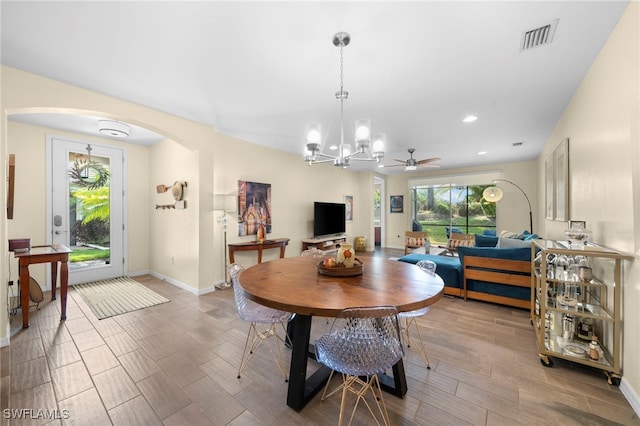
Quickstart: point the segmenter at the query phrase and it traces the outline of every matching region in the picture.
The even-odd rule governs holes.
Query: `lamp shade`
[[[226,212],[231,213],[236,211],[236,202],[235,204],[236,199],[234,194],[214,194],[213,211],[217,210]]]
[[[495,186],[491,186],[487,188],[483,191],[483,195],[484,199],[490,202],[497,202],[501,200],[503,196],[503,192],[499,187]]]

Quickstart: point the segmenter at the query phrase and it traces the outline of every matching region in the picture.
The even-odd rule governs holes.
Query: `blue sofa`
[[[531,292],[530,282],[531,278],[531,247],[508,248],[484,247],[457,247],[458,257],[445,256],[428,254],[408,254],[398,260],[414,264],[421,260],[430,260],[435,262],[437,266],[436,272],[442,277],[445,284],[445,294],[497,303],[528,309],[530,308]]]

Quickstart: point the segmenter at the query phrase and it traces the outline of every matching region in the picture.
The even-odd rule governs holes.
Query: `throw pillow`
[[[496,247],[499,240],[498,237],[494,236],[487,235],[475,234],[475,246],[478,247]]]
[[[452,233],[452,234],[448,242],[448,248],[452,249],[456,249],[459,247],[471,247],[475,246],[475,239],[473,235],[469,234],[464,234]]]
[[[500,237],[498,243],[496,247],[501,248],[530,248],[532,243],[530,241],[526,241],[514,238],[506,238]]]
[[[428,238],[423,238],[407,237],[406,240],[406,246],[411,247],[415,247],[426,246],[427,244]]]

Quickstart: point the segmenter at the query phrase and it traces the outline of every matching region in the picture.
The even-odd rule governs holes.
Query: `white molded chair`
[[[235,263],[228,266],[228,272],[231,278],[233,284],[235,300],[238,313],[241,319],[250,323],[250,325],[237,377],[240,378],[242,372],[255,352],[260,346],[270,338],[274,338],[278,354],[278,358],[271,344],[267,343],[272,356],[285,380],[288,381],[286,370],[286,364],[284,360],[280,343],[286,344],[284,339],[277,334],[277,325],[280,324],[284,332],[285,339],[289,340],[286,332],[285,323],[289,321],[293,318],[294,314],[270,308],[259,304],[247,298],[243,289],[239,282],[238,277],[244,268],[239,264]],[[259,324],[263,324],[266,328],[262,330],[257,329]]]
[[[377,424],[381,425],[366,396],[371,394],[385,425],[390,423],[377,374],[382,373],[391,368],[403,357],[404,353],[401,341],[396,308],[388,306],[378,307],[357,307],[344,309],[335,319],[328,334],[321,336],[316,342],[316,359],[333,370],[325,388],[321,399],[324,400],[342,389],[342,398],[338,423],[342,425],[346,400],[349,393],[356,393],[356,401],[349,421],[351,425],[360,400],[365,405]],[[327,394],[334,371],[342,374],[342,384]]]
[[[416,331],[419,341],[419,347],[416,349],[426,365],[427,369],[430,369],[430,363],[427,354],[416,319],[424,315],[429,311],[429,307],[425,307],[417,310],[399,313],[398,316],[402,324],[402,332],[405,338],[405,341],[407,348],[411,348],[411,342],[410,327],[413,325]],[[419,268],[426,273],[435,276],[437,266],[435,262],[428,260],[423,260],[416,263]]]

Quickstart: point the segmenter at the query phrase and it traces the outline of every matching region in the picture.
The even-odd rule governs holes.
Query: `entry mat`
[[[141,309],[164,303],[171,301],[170,300],[158,294],[130,278],[126,277],[111,279],[82,284],[73,287],[81,296],[99,320]]]

